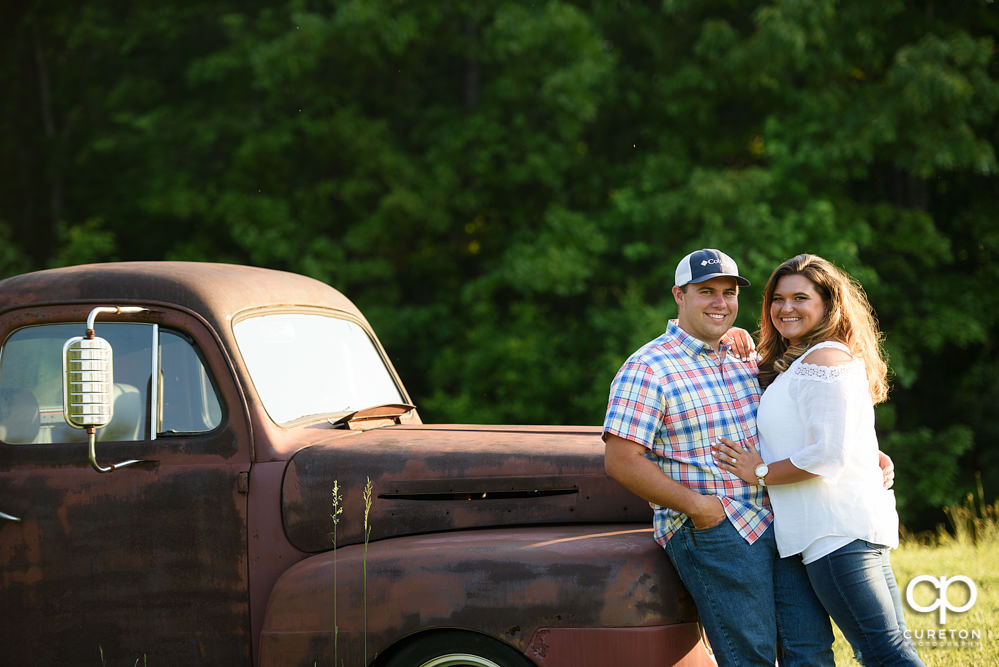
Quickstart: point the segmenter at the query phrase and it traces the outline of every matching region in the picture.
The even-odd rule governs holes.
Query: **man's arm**
[[[646,448],[638,443],[606,432],[605,437],[605,468],[607,473],[630,491],[646,500],[681,512],[688,515],[697,529],[711,528],[727,518],[721,502],[717,496],[703,495],[695,492],[664,474],[656,464],[645,456]]]

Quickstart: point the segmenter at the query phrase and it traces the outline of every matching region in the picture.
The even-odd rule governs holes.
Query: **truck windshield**
[[[336,414],[382,404],[403,402],[401,394],[372,340],[357,323],[333,317],[308,313],[273,313],[246,318],[234,324],[235,337],[260,399],[271,418],[278,424],[285,424],[307,416]]]

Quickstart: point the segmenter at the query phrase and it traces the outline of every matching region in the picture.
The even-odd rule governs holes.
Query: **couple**
[[[879,459],[872,406],[887,397],[886,369],[876,324],[861,286],[827,261],[807,253],[786,261],[773,272],[764,290],[759,361],[738,359],[726,341],[738,310],[739,287],[749,285],[731,258],[716,249],[705,249],[690,254],[678,264],[672,291],[679,311],[662,335],[639,349],[626,361],[613,381],[604,425],[605,461],[608,473],[654,507],[654,532],[694,600],[717,661],[724,665],[833,665],[831,615],[864,665],[923,665],[906,633],[899,592],[889,562],[889,550],[898,544],[898,520],[890,487],[891,460]]]

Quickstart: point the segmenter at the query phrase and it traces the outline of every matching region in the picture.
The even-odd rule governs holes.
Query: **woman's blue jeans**
[[[804,566],[813,589],[821,602],[853,648],[857,658],[864,666],[881,665],[924,665],[907,635],[900,594],[890,565],[889,548],[861,540],[856,540],[825,556]]]
[[[772,526],[750,546],[728,520],[705,530],[694,530],[688,518],[681,530],[670,538],[665,549],[680,577],[694,601],[703,627],[719,665],[762,665],[773,667],[779,654],[781,666],[793,667],[834,664],[831,647],[833,639],[828,617],[814,596],[803,568],[791,568],[786,571],[777,554]]]

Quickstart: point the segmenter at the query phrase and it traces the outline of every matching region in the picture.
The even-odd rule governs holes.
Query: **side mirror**
[[[89,437],[89,460],[95,471],[103,473],[137,463],[142,460],[129,460],[104,467],[97,463],[95,450],[96,430],[109,424],[113,416],[113,351],[108,341],[95,335],[94,323],[99,313],[131,313],[145,311],[139,307],[100,307],[92,310],[88,318],[85,336],[68,339],[63,347],[63,411],[65,421],[72,427],[86,430]]]
[[[113,385],[113,351],[107,340],[96,336],[92,338],[75,337],[66,341],[63,348],[63,395],[64,418],[70,426],[83,429],[105,427],[113,417],[112,389]]]

